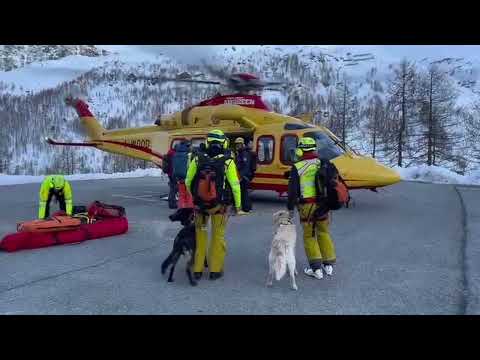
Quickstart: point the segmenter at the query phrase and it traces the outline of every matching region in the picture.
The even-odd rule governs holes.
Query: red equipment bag
[[[185,184],[183,181],[179,181],[178,184],[178,192],[179,196],[178,203],[178,208],[194,208],[193,199],[193,198],[187,189]]]
[[[7,234],[0,242],[0,249],[10,252],[26,249],[33,249],[63,244],[70,244],[82,242],[88,240],[123,234],[128,231],[128,221],[126,217],[116,217],[97,221],[92,224],[82,224],[75,230],[70,230],[58,232],[18,232],[14,234]]]
[[[88,211],[88,217],[93,218],[99,219],[108,218],[121,217],[126,215],[125,208],[120,206],[106,204],[99,201],[95,201],[89,206]]]

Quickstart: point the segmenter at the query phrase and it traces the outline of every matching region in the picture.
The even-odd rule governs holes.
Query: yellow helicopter
[[[223,130],[233,145],[234,138],[243,137],[246,143],[250,143],[258,158],[257,171],[251,185],[252,190],[271,190],[283,195],[287,190],[288,179],[285,174],[290,170],[299,138],[309,136],[316,140],[320,157],[330,160],[338,169],[341,177],[349,189],[370,189],[374,191],[378,188],[394,184],[400,181],[400,176],[396,171],[381,164],[373,158],[359,155],[346,145],[342,144],[341,140],[325,127],[311,124],[313,114],[305,114],[297,117],[284,115],[272,111],[259,95],[251,94],[255,91],[281,85],[281,83],[265,82],[250,74],[233,74],[227,78],[227,86],[238,92],[232,95],[217,95],[196,105],[167,116],[160,116],[153,126],[112,130],[105,130],[93,115],[84,101],[70,97],[66,99],[66,104],[74,108],[86,130],[89,140],[83,143],[62,142],[47,138],[48,143],[53,145],[93,147],[100,150],[153,162],[161,167],[163,156],[178,143],[185,139],[190,140],[193,148],[198,147],[206,140],[207,133],[214,127]],[[219,82],[194,79],[191,75],[184,73],[172,80],[186,82],[194,82],[210,84],[222,84]],[[170,81],[173,79],[138,77],[130,73],[129,81]]]

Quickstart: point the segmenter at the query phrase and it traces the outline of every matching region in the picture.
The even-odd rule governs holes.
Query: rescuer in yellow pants
[[[230,188],[237,214],[242,215],[246,214],[241,210],[241,191],[234,160],[225,155],[228,143],[224,134],[221,130],[213,130],[207,135],[206,154],[200,153],[190,162],[185,182],[187,188],[193,196],[195,207],[196,249],[193,270],[195,279],[199,280],[202,276],[207,255],[208,239],[208,223],[210,218],[212,225],[212,235],[208,257],[208,264],[210,272],[209,279],[215,280],[223,276],[226,249],[225,232],[228,221],[228,208],[230,204],[223,201],[215,202],[213,206],[205,206],[205,199],[211,195],[216,200],[225,198],[225,192],[228,184]],[[208,181],[212,179],[223,179],[223,184],[219,184],[220,180],[215,180],[213,185]],[[215,176],[211,178],[208,172],[215,168]]]
[[[317,199],[316,175],[321,162],[316,151],[316,143],[314,139],[306,137],[300,139],[296,154],[300,158],[293,164],[290,174],[288,189],[288,201],[287,206],[292,218],[295,205],[298,208],[300,219],[303,229],[303,235],[305,251],[310,267],[304,270],[306,275],[319,279],[323,278],[323,270],[329,275],[333,275],[333,265],[336,259],[335,248],[329,233],[329,216],[328,207]]]

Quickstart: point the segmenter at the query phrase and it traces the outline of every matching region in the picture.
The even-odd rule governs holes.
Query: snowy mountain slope
[[[43,90],[53,88],[65,82],[73,80],[92,69],[103,65],[109,57],[96,58],[86,57],[78,55],[71,55],[58,60],[51,60],[46,62],[29,64],[19,69],[7,72],[0,72],[0,93],[6,93],[14,95],[22,95],[30,93],[36,93]]]
[[[27,174],[41,174],[58,169],[65,172],[101,172],[124,171],[146,164],[88,149],[53,148],[41,141],[46,136],[71,140],[80,140],[84,137],[73,112],[64,106],[63,97],[78,87],[94,113],[107,128],[148,125],[152,124],[157,115],[173,112],[213,95],[219,89],[213,86],[172,83],[153,85],[140,81],[131,83],[127,79],[128,74],[174,76],[182,71],[201,72],[208,78],[219,79],[198,61],[190,63],[178,59],[167,48],[157,53],[139,50],[138,47],[101,45],[97,48],[108,51],[106,56],[90,57],[74,55],[55,60],[27,65],[19,69],[0,73],[0,118],[7,125],[0,129],[0,134],[5,141],[0,146],[0,153],[10,160],[0,165],[10,173]],[[368,117],[365,112],[370,103],[378,99],[385,102],[392,64],[388,57],[364,61],[355,66],[344,66],[345,61],[354,57],[348,47],[286,46],[218,46],[216,52],[207,52],[207,62],[225,74],[240,71],[250,72],[270,80],[288,81],[293,85],[284,92],[266,91],[263,95],[276,111],[284,113],[298,113],[321,109],[315,120],[328,126],[338,99],[338,88],[345,73],[348,80],[348,88],[358,104],[356,123],[349,128],[347,139],[350,145],[368,155],[372,150],[367,131]],[[459,94],[456,105],[468,112],[480,100],[477,91],[480,62],[454,58],[441,61]],[[429,60],[417,59],[417,66],[422,68]],[[379,151],[376,157],[386,162]]]
[[[104,49],[100,49],[93,45],[0,45],[0,71],[9,71],[26,66],[32,63],[43,63],[52,60],[56,60],[73,55],[87,57],[99,57],[108,55],[108,51]]]
[[[137,64],[150,63],[154,62],[165,63],[169,61],[168,58],[157,55],[133,51],[116,46],[99,46],[95,48],[98,55],[94,56],[87,56],[75,53],[79,51],[62,52],[63,56],[55,55],[57,56],[40,61],[26,63],[17,69],[9,71],[0,71],[0,93],[6,93],[14,95],[20,95],[36,93],[43,90],[55,88],[63,83],[74,80],[83,74],[94,69],[98,69],[107,67],[112,71],[119,63],[120,67],[125,62]],[[0,58],[3,57],[0,50]],[[22,58],[19,53],[16,56]]]

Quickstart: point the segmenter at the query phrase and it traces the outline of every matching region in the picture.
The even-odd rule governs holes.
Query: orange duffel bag
[[[53,232],[69,230],[73,230],[79,228],[81,224],[81,220],[78,218],[73,218],[69,216],[53,216],[52,218],[45,220],[37,220],[22,222],[17,225],[17,232]]]

